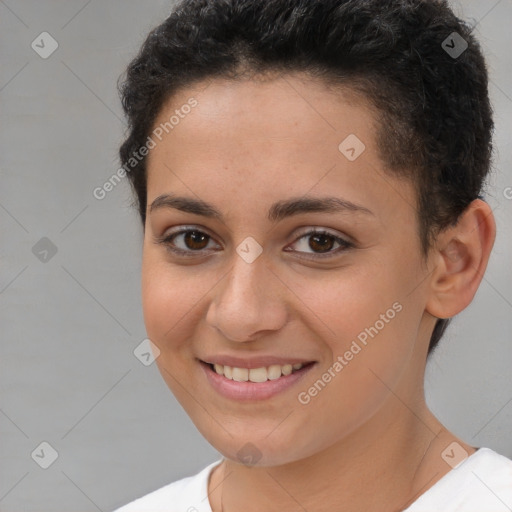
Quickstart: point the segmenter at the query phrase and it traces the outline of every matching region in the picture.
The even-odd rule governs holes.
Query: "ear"
[[[429,280],[430,288],[426,311],[438,318],[451,318],[467,307],[471,302],[483,278],[494,242],[496,233],[495,221],[490,205],[479,199],[475,199],[463,213],[454,227],[447,228],[439,234],[430,255],[434,268]]]

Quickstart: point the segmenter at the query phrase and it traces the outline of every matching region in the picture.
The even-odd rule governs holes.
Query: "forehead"
[[[163,192],[186,192],[217,199],[221,202],[238,197],[248,205],[257,203],[263,205],[286,196],[337,192],[357,203],[387,203],[391,196],[406,197],[406,202],[413,202],[411,187],[385,173],[376,145],[376,118],[369,104],[360,96],[345,88],[334,91],[323,84],[298,74],[263,80],[232,81],[221,79],[210,80],[177,92],[162,108],[154,124],[153,131],[159,130],[160,138],[153,136],[156,144],[148,156],[148,204]]]
[[[238,146],[253,145],[257,142],[284,142],[300,144],[307,140],[320,145],[321,149],[329,147],[345,134],[358,133],[371,146],[375,137],[375,118],[370,109],[370,104],[359,94],[345,87],[340,87],[334,90],[322,82],[301,74],[287,74],[274,77],[243,80],[214,79],[200,83],[193,87],[179,90],[164,104],[154,124],[155,128],[164,127],[163,137],[171,133],[176,144],[196,145],[213,144],[220,150],[230,145],[230,154],[234,149],[229,140],[236,139]],[[179,121],[166,131],[164,126],[174,114],[179,114],[180,120],[175,116],[173,122]],[[188,108],[193,98],[198,105]]]

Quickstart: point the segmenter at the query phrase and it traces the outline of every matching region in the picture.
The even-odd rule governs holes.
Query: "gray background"
[[[33,511],[109,511],[169,482],[194,473],[220,456],[203,440],[166,387],[155,365],[144,366],[132,353],[145,337],[140,298],[141,232],[127,183],[120,184],[100,202],[91,193],[118,170],[117,151],[124,128],[115,82],[151,28],[163,20],[170,9],[170,1],[139,2],[86,0],[0,0],[1,78],[0,227],[0,394],[0,510],[4,512]],[[471,22],[485,50],[491,71],[490,91],[495,108],[496,134],[495,171],[487,197],[497,218],[498,236],[490,264],[474,302],[454,322],[428,367],[426,387],[429,405],[446,426],[474,446],[487,446],[512,458],[512,383],[510,373],[512,358],[512,279],[510,268],[512,245],[512,201],[503,192],[511,186],[512,100],[511,32],[512,0],[472,1],[454,3],[456,11]],[[44,30],[50,33],[60,46],[52,55],[43,60],[30,45]],[[35,450],[45,440],[58,452],[58,459],[46,470],[34,462],[48,460],[50,450]],[[53,255],[47,241],[38,242],[46,236],[58,251]]]

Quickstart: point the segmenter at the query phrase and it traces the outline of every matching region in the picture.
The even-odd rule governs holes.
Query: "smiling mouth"
[[[243,382],[260,383],[277,380],[283,377],[291,375],[311,366],[314,362],[290,364],[286,364],[282,365],[276,364],[265,367],[251,368],[251,369],[218,364],[209,363],[202,361],[201,362],[206,365],[218,375],[222,376],[226,379],[238,382]]]

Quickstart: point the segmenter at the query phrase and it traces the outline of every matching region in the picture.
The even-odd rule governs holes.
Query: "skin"
[[[494,218],[487,203],[474,200],[456,226],[442,232],[425,260],[421,252],[413,185],[387,172],[377,150],[375,114],[366,101],[347,90],[330,91],[321,83],[298,73],[275,77],[234,81],[215,79],[178,92],[163,107],[154,126],[164,122],[192,96],[199,102],[148,155],[148,206],[163,193],[207,200],[223,214],[222,221],[170,208],[148,209],[143,248],[142,286],[144,315],[148,336],[161,351],[157,363],[163,378],[205,438],[226,458],[215,470],[208,482],[212,511],[307,510],[311,512],[327,511],[402,510],[452,469],[440,455],[453,440],[470,455],[476,450],[446,430],[425,405],[423,383],[428,343],[437,317],[453,317],[471,302],[484,273],[495,236]],[[268,354],[317,361],[313,369],[292,387],[266,401],[243,403],[220,396],[209,384],[198,360],[214,354],[249,356]],[[266,218],[271,203],[307,194],[311,197],[336,196],[370,209],[372,214],[351,211],[301,213],[273,223]],[[353,340],[398,301],[403,308],[306,406],[297,399],[348,350]],[[187,244],[183,235],[174,239],[175,246],[201,256],[177,256],[156,239],[182,227],[197,229],[211,237],[201,245]],[[313,259],[321,251],[304,232],[318,228],[354,242],[354,247],[335,252],[340,245],[330,238],[331,258]],[[367,147],[355,161],[349,161],[337,148],[349,134],[355,134]],[[254,262],[246,263],[235,250],[250,235],[264,250]],[[236,453],[250,441],[262,456],[254,466],[244,466]]]

